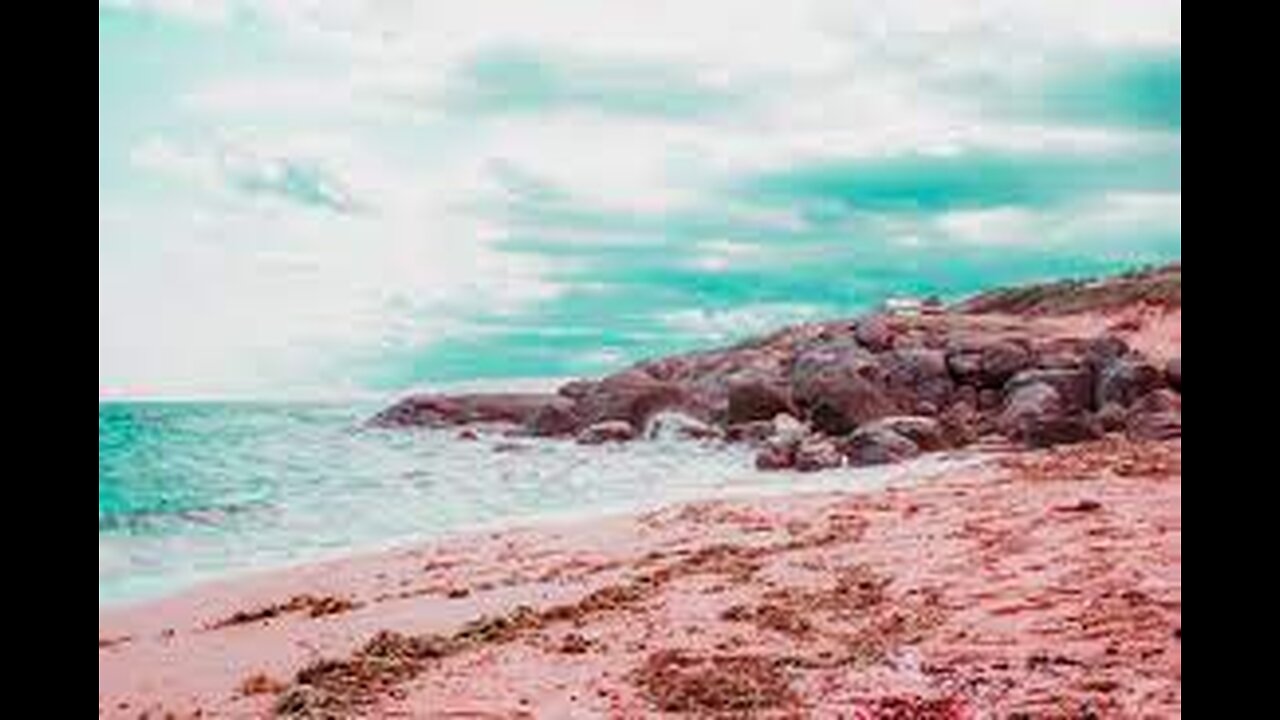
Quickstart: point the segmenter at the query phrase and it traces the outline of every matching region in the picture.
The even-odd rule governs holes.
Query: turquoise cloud
[[[587,110],[609,115],[691,120],[724,113],[740,108],[749,101],[750,94],[701,82],[685,68],[662,63],[602,58],[585,58],[523,48],[506,47],[487,50],[472,57],[456,75],[446,98],[447,105],[455,111],[477,116],[528,115],[571,109]]]

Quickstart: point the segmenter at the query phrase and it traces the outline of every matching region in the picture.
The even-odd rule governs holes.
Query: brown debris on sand
[[[786,666],[777,658],[748,655],[702,655],[682,650],[663,650],[651,654],[642,667],[633,674],[632,679],[656,708],[663,711],[702,715],[728,713],[748,713],[754,711],[778,709],[793,705],[799,700],[791,687]]]
[[[258,622],[287,614],[304,613],[309,617],[316,618],[344,613],[360,608],[360,604],[348,599],[330,596],[317,596],[305,594],[295,596],[285,603],[278,603],[251,610],[239,610],[228,617],[209,625],[209,629],[219,629]]]

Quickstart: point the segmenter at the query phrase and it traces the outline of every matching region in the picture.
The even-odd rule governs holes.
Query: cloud
[[[558,53],[519,48],[496,48],[478,53],[467,61],[444,98],[447,104],[456,111],[479,116],[553,113],[565,110],[584,110],[609,115],[688,119],[729,112],[745,103],[745,97],[719,84],[707,82],[677,66],[653,62],[636,62],[605,58],[564,56]]]
[[[182,392],[331,387],[393,389],[432,379],[597,372],[636,357],[712,343],[792,319],[846,313],[903,292],[951,294],[1047,274],[1095,272],[1180,255],[1180,6],[1177,2],[868,0],[601,3],[590,0],[455,3],[294,0],[112,0],[99,11],[125,17],[100,44],[100,386],[150,387]],[[144,26],[149,38],[174,36],[161,67],[129,33]],[[198,58],[182,53],[203,36]]]

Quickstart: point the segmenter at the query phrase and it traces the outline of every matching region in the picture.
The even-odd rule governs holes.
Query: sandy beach
[[[1031,453],[994,454],[983,465],[913,487],[863,495],[825,494],[764,501],[719,501],[682,505],[641,516],[460,538],[419,549],[337,562],[216,586],[147,606],[99,614],[99,708],[101,717],[441,717],[647,717],[727,713],[771,717],[1177,717],[1181,711],[1181,441],[1136,444],[1112,439]]]
[[[1181,277],[1176,304],[1140,302],[1082,312],[952,315],[903,323],[893,331],[908,338],[921,327],[1006,348],[1010,331],[1029,338],[1043,368],[1025,371],[1050,381],[1095,373],[1060,350],[1089,353],[1118,339],[1138,353],[1106,361],[1096,386],[1129,406],[1111,409],[1122,423],[1101,434],[1104,409],[1068,416],[1057,391],[1042,383],[1032,391],[1055,400],[1032,416],[1051,429],[1086,427],[1094,439],[1050,437],[1052,447],[1038,448],[994,435],[906,462],[910,480],[869,492],[807,492],[673,504],[654,511],[459,535],[438,542],[207,585],[155,602],[99,612],[99,716],[106,718],[633,718],[672,717],[859,718],[1168,718],[1181,716]],[[1039,304],[1075,302],[1082,290],[1036,292]],[[1007,391],[997,428],[1021,400],[1020,390]],[[1129,286],[1107,284],[1105,302]],[[1163,276],[1139,280],[1145,293]],[[792,334],[773,341],[785,352]]]

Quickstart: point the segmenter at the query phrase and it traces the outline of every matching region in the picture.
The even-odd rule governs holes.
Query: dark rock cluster
[[[1122,432],[1140,440],[1181,437],[1180,358],[1160,365],[1113,336],[1063,337],[1016,317],[945,313],[919,315],[876,314],[853,321],[799,326],[730,348],[647,361],[599,380],[576,380],[549,394],[426,395],[407,398],[377,415],[371,422],[384,427],[500,424],[511,432],[597,443],[660,437],[747,442],[758,448],[759,468],[808,470],[894,462],[926,452],[962,446],[994,434],[1036,448],[1097,438],[1108,432]]]

